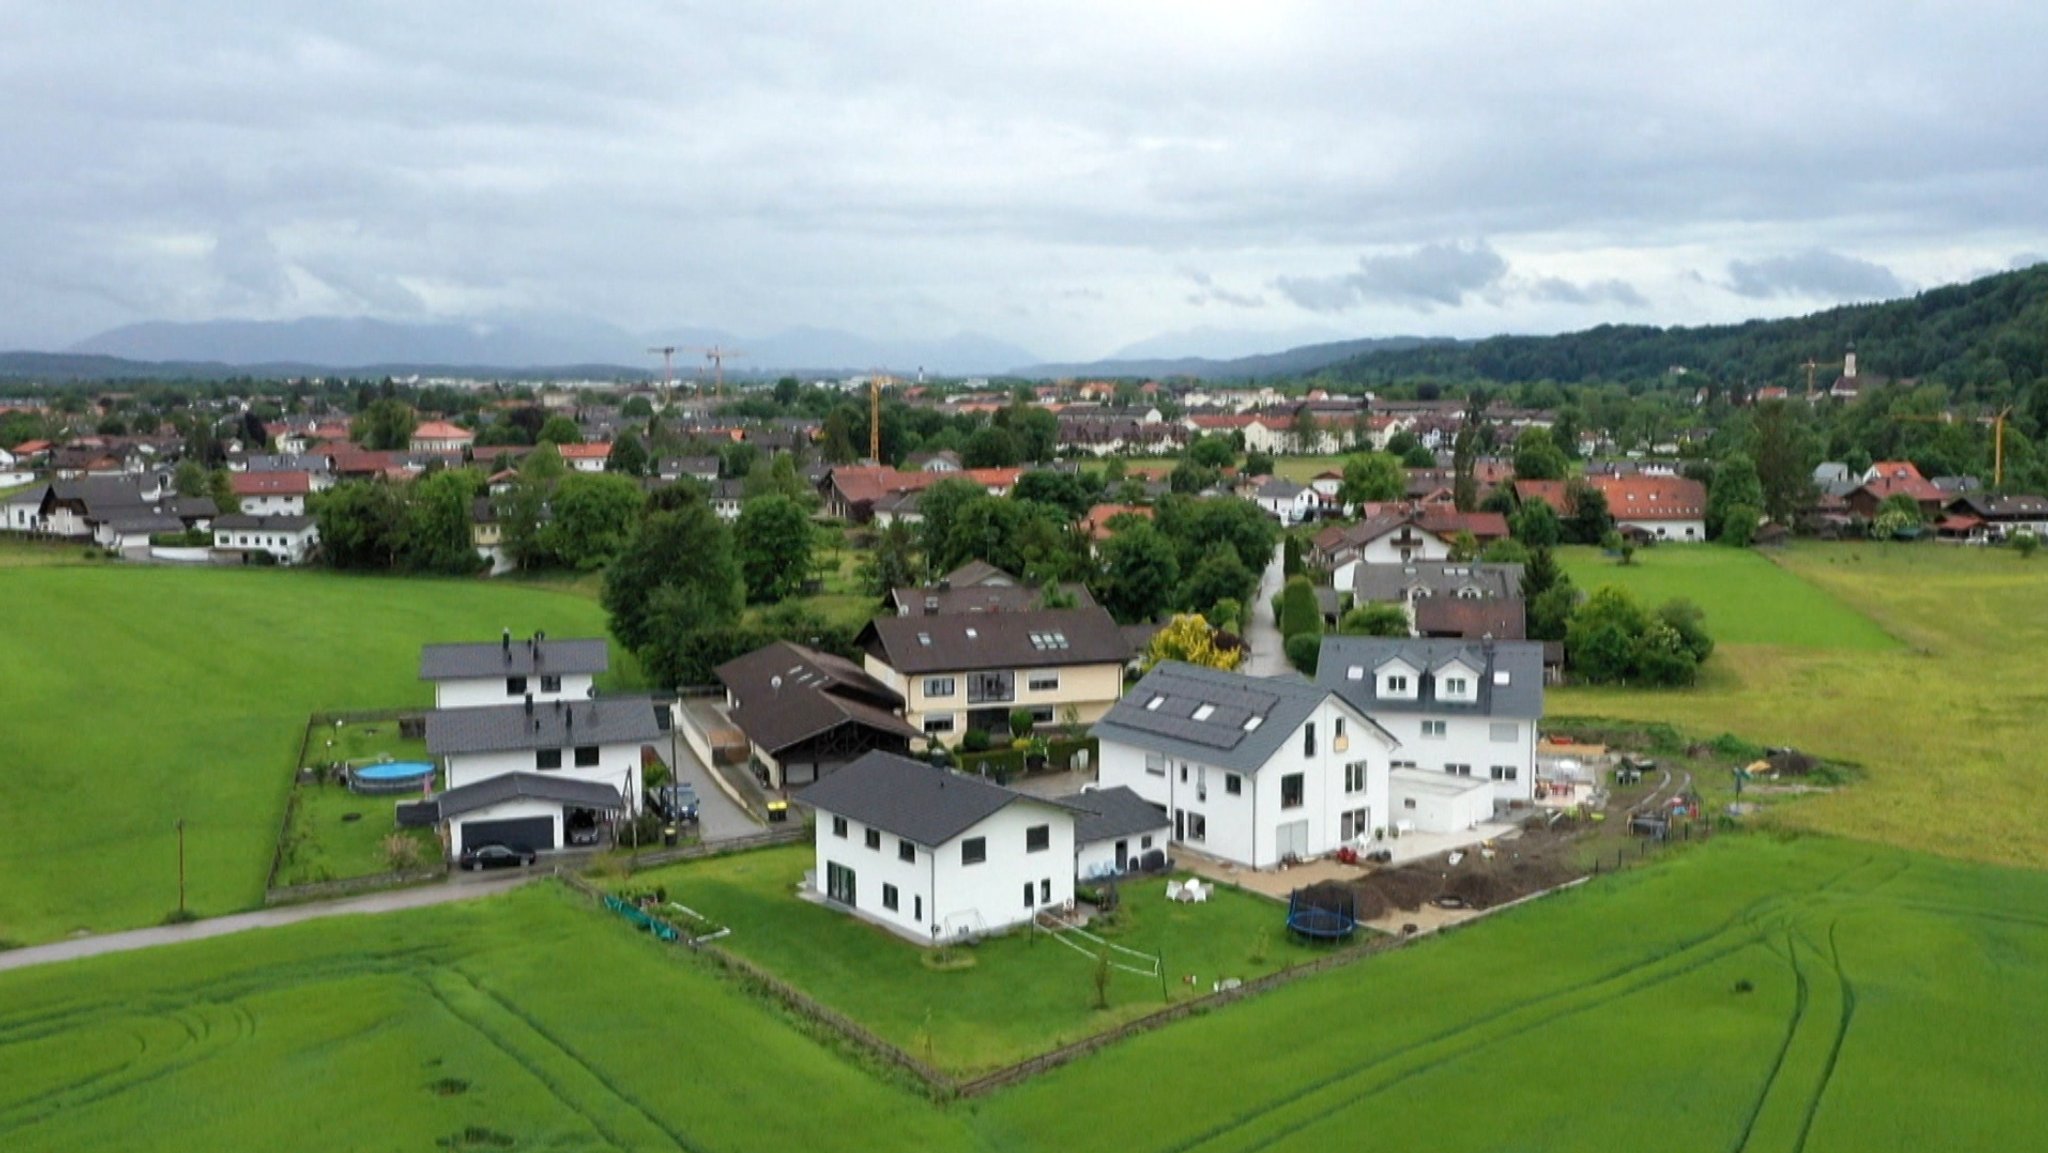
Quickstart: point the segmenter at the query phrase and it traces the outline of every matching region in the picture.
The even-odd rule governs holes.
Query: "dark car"
[[[656,787],[648,792],[649,806],[665,820],[673,822],[695,822],[699,816],[699,801],[692,784],[679,782]]]
[[[459,867],[472,871],[505,866],[529,866],[537,862],[537,853],[529,849],[515,848],[500,844],[488,844],[465,849],[459,858]]]

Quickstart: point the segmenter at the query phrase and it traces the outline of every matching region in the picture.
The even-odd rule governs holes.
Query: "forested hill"
[[[1716,381],[1804,389],[1808,358],[1820,363],[1814,378],[1823,389],[1839,374],[1843,351],[1853,343],[1861,373],[1920,378],[1962,392],[1990,394],[2022,389],[2048,374],[2048,263],[1963,284],[1933,289],[1906,300],[1841,307],[1799,318],[1702,327],[1607,326],[1550,337],[1502,336],[1469,343],[1372,352],[1345,360],[1327,371],[1342,379],[1370,383],[1422,378],[1507,382],[1648,381],[1678,366]]]

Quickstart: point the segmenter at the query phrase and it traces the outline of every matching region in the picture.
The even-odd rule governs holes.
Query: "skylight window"
[[[1255,715],[1246,719],[1243,723],[1242,727],[1244,732],[1252,732],[1257,730],[1263,722],[1263,718]]]
[[[922,646],[929,647],[932,643],[932,639],[929,633],[921,632],[917,634],[918,643]]]
[[[1362,681],[1365,669],[1361,666],[1353,665],[1347,668],[1346,675],[1346,679],[1353,682]]]
[[[1192,714],[1192,719],[1196,721],[1204,721],[1210,718],[1214,713],[1214,706],[1206,703],[1197,707]]]
[[[1156,695],[1145,705],[1146,711],[1157,711],[1165,701],[1165,696]]]

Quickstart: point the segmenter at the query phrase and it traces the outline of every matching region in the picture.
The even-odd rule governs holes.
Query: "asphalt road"
[[[1272,560],[1262,575],[1258,590],[1252,603],[1245,606],[1246,623],[1245,636],[1250,652],[1243,669],[1248,675],[1269,677],[1284,675],[1292,671],[1286,661],[1281,636],[1271,608],[1272,599],[1280,593],[1284,585],[1283,549],[1276,548]]]
[[[544,866],[472,876],[456,873],[448,882],[333,901],[266,909],[188,923],[83,937],[70,940],[0,952],[0,972],[90,957],[131,951],[340,916],[383,913],[470,900],[499,893],[552,873]]]
[[[730,797],[696,756],[688,745],[678,740],[675,744],[673,770],[678,781],[693,785],[699,800],[699,820],[698,835],[704,842],[717,842],[760,833],[764,830]]]

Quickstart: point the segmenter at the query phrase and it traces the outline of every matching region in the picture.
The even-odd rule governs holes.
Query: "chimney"
[[[524,698],[524,710],[526,715],[531,716],[534,711],[534,699],[532,693],[528,692]]]

